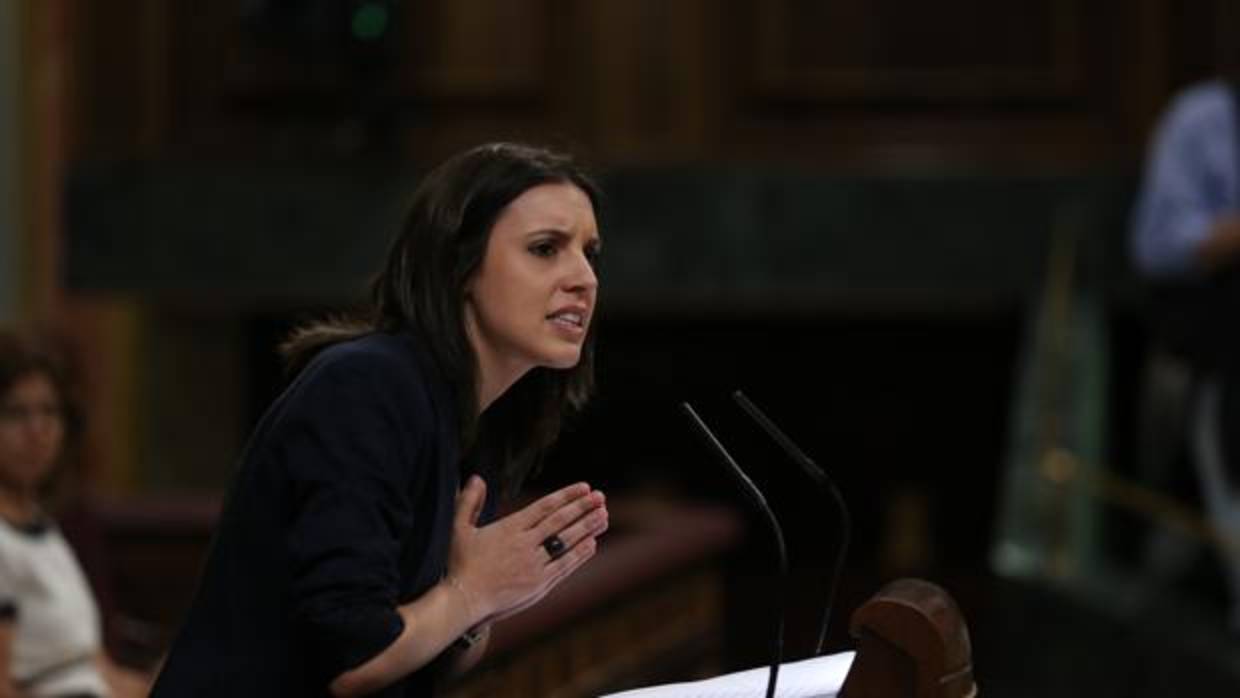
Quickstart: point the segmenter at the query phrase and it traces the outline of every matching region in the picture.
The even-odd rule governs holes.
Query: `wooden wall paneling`
[[[70,102],[77,81],[70,51],[74,14],[65,0],[23,5],[22,30],[25,37],[20,118],[23,130],[21,172],[24,221],[26,258],[23,295],[27,320],[41,323],[51,321],[61,301],[58,285],[61,226],[58,189],[69,153],[68,125],[73,112]]]
[[[259,159],[297,151],[297,145],[286,144],[279,133],[263,127],[261,115],[263,90],[279,87],[268,73],[279,68],[267,67],[256,48],[250,45],[238,24],[236,2],[173,2],[168,16],[173,79],[168,92],[171,139],[168,155],[192,157],[203,154],[213,158],[243,155]],[[313,75],[313,68],[303,68],[304,72]]]
[[[710,48],[719,25],[717,4],[701,0],[668,3],[661,0],[638,0],[631,2],[603,2],[590,4],[589,40],[596,57],[594,131],[597,146],[606,159],[613,162],[664,161],[703,156],[714,116],[711,84],[718,74]]]
[[[404,151],[425,162],[446,142],[475,142],[504,123],[537,124],[543,117],[547,77],[546,32],[550,22],[547,2],[500,3],[483,0],[399,4],[386,38],[372,46],[351,39],[339,16],[329,28],[308,34],[297,29],[298,15],[273,15],[267,25],[246,17],[237,3],[178,4],[173,28],[179,39],[177,113],[187,142],[211,153],[228,152],[254,157],[288,158],[398,156]]]
[[[1124,49],[1122,62],[1124,74],[1133,82],[1129,101],[1122,105],[1133,131],[1144,149],[1160,116],[1176,93],[1195,82],[1227,74],[1240,68],[1240,4],[1230,0],[1142,0],[1132,5],[1139,35]],[[1116,15],[1116,20],[1123,20],[1128,15]],[[1139,151],[1134,157],[1145,155]]]
[[[371,54],[341,48],[326,38],[300,36],[286,26],[259,31],[246,22],[241,3],[180,3],[128,0],[137,18],[126,24],[92,4],[91,11],[107,21],[91,22],[83,38],[87,53],[108,57],[92,71],[99,75],[97,91],[124,95],[103,124],[116,124],[119,138],[101,126],[96,141],[110,143],[120,156],[135,154],[136,104],[159,105],[163,111],[163,156],[251,159],[337,158],[399,152],[393,145],[410,139],[419,146],[463,124],[476,136],[509,119],[537,124],[544,115],[530,108],[545,87],[545,50],[540,45],[547,21],[546,3],[402,3],[387,65],[376,68]],[[146,59],[165,54],[163,73],[134,84],[125,83]],[[406,130],[428,131],[426,138],[407,138]],[[147,109],[148,121],[158,121],[159,110]],[[426,156],[421,148],[413,148],[416,157]],[[469,126],[471,118],[484,126]]]
[[[1122,48],[1124,69],[1120,72],[1127,84],[1126,97],[1121,106],[1136,146],[1132,153],[1132,162],[1138,161],[1150,128],[1164,104],[1169,91],[1172,71],[1171,62],[1174,26],[1171,5],[1175,0],[1138,0],[1132,3],[1132,11],[1128,16],[1133,23],[1133,29]]]
[[[145,412],[160,406],[140,402],[139,386],[148,368],[141,363],[144,348],[145,316],[141,304],[113,295],[86,295],[64,292],[54,321],[69,340],[84,404],[85,420],[82,459],[84,471],[84,489],[91,491],[127,491],[139,485],[138,448],[145,425]]]
[[[1226,69],[1231,56],[1240,56],[1232,47],[1240,37],[1240,6],[1229,0],[1139,0],[1126,4],[1088,5],[1092,11],[1088,45],[1093,54],[1089,61],[1097,73],[1089,91],[1093,101],[1087,104],[1109,128],[1105,136],[1123,147],[1117,161],[1121,166],[1137,168],[1141,165],[1154,124],[1175,94],[1189,84],[1215,76]]]
[[[174,3],[169,31],[173,35],[175,80],[171,100],[175,123],[175,152],[190,157],[249,159],[313,159],[350,157],[388,145],[387,134],[372,134],[369,118],[379,105],[396,98],[394,70],[384,68],[386,53],[379,49],[345,42],[350,28],[343,14],[313,30],[299,29],[305,16],[296,14],[311,4],[262,16],[247,15],[240,0],[215,3]],[[313,7],[331,9],[332,3],[319,3]],[[400,43],[374,45],[386,50]]]
[[[58,133],[61,153],[44,152],[49,162],[58,162],[54,231],[48,231],[48,244],[54,247],[58,266],[51,278],[57,302],[51,316],[70,338],[79,370],[86,415],[84,461],[87,489],[124,490],[136,485],[136,454],[143,427],[142,406],[138,399],[141,348],[145,327],[144,307],[137,299],[114,294],[82,293],[65,288],[63,182],[72,162],[86,158],[158,157],[166,136],[166,86],[169,74],[163,0],[126,0],[110,2],[55,2],[62,7],[65,44],[57,49],[65,80],[61,117],[43,124],[43,128]]]
[[[545,92],[551,60],[548,54],[549,6],[547,0],[539,0],[516,3],[490,0],[454,0],[450,2],[409,3],[405,26],[405,52],[400,66],[402,87],[406,90],[434,99],[458,99],[488,102],[537,99]]]
[[[573,0],[400,2],[387,69],[359,69],[354,52],[292,47],[243,23],[243,2],[180,3],[163,0],[85,1],[77,4],[79,69],[86,77],[75,114],[86,155],[144,156],[173,150],[193,154],[290,157],[400,152],[428,163],[468,143],[500,136],[560,141],[622,162],[744,157],[821,161],[884,159],[889,154],[934,162],[954,158],[1017,159],[1055,147],[1051,162],[1088,161],[1112,156],[1111,140],[1143,136],[1169,89],[1215,70],[1230,45],[1224,37],[1237,12],[1226,0],[1105,0],[1024,0],[998,4],[981,0],[911,3],[904,0],[766,0],[724,6],[707,0],[608,2]]]
[[[436,2],[411,6],[406,26],[409,48],[400,65],[401,91],[417,98],[401,115],[402,145],[406,157],[429,166],[460,150],[485,141],[509,139],[547,141],[555,131],[555,93],[562,72],[557,59],[564,18],[557,13],[551,0],[517,3],[470,0],[458,3]]]
[[[462,149],[484,141],[504,139],[547,140],[556,122],[553,96],[560,71],[554,56],[563,20],[548,0],[517,3],[494,2],[490,0],[466,0],[462,2],[408,3],[402,21],[402,50],[396,70],[394,94],[389,117],[395,121],[400,152],[406,158],[429,166]]]
[[[588,0],[553,0],[549,5],[547,39],[547,110],[543,133],[534,134],[534,139],[567,149],[591,163],[597,162],[596,139],[594,135],[594,104],[607,87],[598,80],[599,57],[590,24],[595,3]]]
[[[903,0],[877,0],[825,3],[802,0],[778,0],[762,4],[753,30],[756,36],[755,83],[758,98],[825,103],[883,103],[911,106],[1011,100],[1026,104],[1074,98],[1083,87],[1081,8],[1079,0],[1024,0],[1014,3],[995,3],[984,0],[949,0],[937,3],[910,3]]]
[[[1105,3],[1099,7],[1091,6],[1087,64],[1091,66],[1091,80],[1086,97],[1078,106],[1078,112],[1091,116],[1094,124],[1102,129],[1095,142],[1085,143],[1082,149],[1094,155],[1096,160],[1135,171],[1141,166],[1150,125],[1162,108],[1170,91],[1171,47],[1173,34],[1172,9],[1177,0],[1137,0],[1121,6]],[[1097,143],[1109,143],[1112,147],[1106,160],[1098,153]]]
[[[81,78],[75,82],[70,129],[75,138],[72,148],[74,157],[153,157],[160,153],[165,142],[170,74],[169,17],[167,0],[88,0],[73,4],[74,21],[72,58],[75,62],[74,70]]]
[[[737,80],[729,85],[729,143],[740,144],[740,156],[783,157],[836,165],[950,167],[971,164],[1011,165],[1022,162],[1074,166],[1112,158],[1117,148],[1116,123],[1121,88],[1111,56],[1125,40],[1116,36],[1116,17],[1129,10],[1127,5],[1069,0],[1025,1],[1015,6],[968,0],[926,5],[887,0],[880,2],[809,3],[799,0],[782,0],[772,3],[753,3],[733,17],[730,33],[738,47]]]
[[[1230,62],[1233,66],[1240,55],[1240,5],[1232,0],[1166,0],[1164,25],[1161,29],[1170,52],[1170,87],[1174,90],[1223,70]]]
[[[674,67],[671,96],[676,129],[673,137],[680,147],[676,152],[679,157],[702,161],[709,159],[718,139],[718,126],[721,103],[722,83],[725,78],[721,57],[722,15],[721,6],[713,0],[695,0],[688,2],[670,3],[675,9],[671,31],[666,37]]]
[[[23,67],[27,64],[25,26],[23,19],[26,9],[17,3],[2,3],[0,7],[0,323],[7,324],[16,322],[22,309],[23,281],[27,243],[25,232],[25,209],[23,168],[24,162],[22,97]]]
[[[138,379],[144,423],[135,468],[145,489],[221,491],[226,487],[252,424],[246,424],[247,380],[242,323],[234,314],[205,311],[200,309],[161,307],[153,312],[140,354],[146,369]]]
[[[624,35],[632,35],[639,3],[603,3],[593,3],[590,7],[589,41],[595,61],[595,82],[602,88],[593,95],[592,132],[599,148],[610,155],[617,151],[623,151],[631,145],[625,136],[633,120],[635,83],[636,79],[629,65],[631,46],[622,39]]]

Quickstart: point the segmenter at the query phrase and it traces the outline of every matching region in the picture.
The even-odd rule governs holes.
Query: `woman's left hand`
[[[477,522],[485,499],[486,485],[480,477],[472,476],[458,496],[456,517],[448,570],[448,583],[460,591],[475,622],[488,622],[507,617],[534,604],[595,554],[597,537],[607,529],[608,519],[604,495],[583,483],[568,486],[545,496],[524,508],[486,526],[478,527]],[[553,557],[543,543],[555,535],[563,544],[563,551]]]

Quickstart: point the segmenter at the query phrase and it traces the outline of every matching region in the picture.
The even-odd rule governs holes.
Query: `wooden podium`
[[[857,654],[839,695],[843,698],[973,698],[978,692],[973,678],[970,640],[965,622],[956,604],[946,592],[934,584],[919,579],[901,579],[887,585],[853,613],[850,623],[850,632],[857,642]]]
[[[966,627],[955,603],[939,586],[921,580],[904,579],[889,584],[853,613],[850,628],[857,641],[857,650],[793,661],[782,664],[775,695],[781,698],[974,698],[978,692],[972,677],[970,644]],[[696,681],[649,686],[613,694],[605,698],[734,698],[768,695],[769,668],[759,667]]]

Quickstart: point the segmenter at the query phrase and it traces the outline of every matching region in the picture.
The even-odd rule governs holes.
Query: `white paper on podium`
[[[855,656],[855,652],[850,651],[780,665],[776,694],[777,698],[833,698],[838,695]],[[600,698],[759,698],[765,696],[769,672],[769,667],[762,667],[699,681],[669,684],[631,690],[600,697]]]

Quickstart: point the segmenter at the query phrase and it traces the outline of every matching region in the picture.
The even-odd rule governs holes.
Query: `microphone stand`
[[[785,586],[788,574],[788,560],[782,528],[761,492],[740,467],[728,451],[688,403],[683,401],[681,408],[706,444],[719,458],[725,467],[764,515],[776,542],[780,583]],[[776,621],[772,638],[772,657],[769,669],[766,698],[775,698],[775,693],[779,669],[782,662],[784,623],[786,608],[785,589],[780,589],[776,595]]]
[[[827,592],[826,603],[820,622],[815,655],[822,655],[834,599],[850,542],[852,525],[850,512],[837,486],[824,469],[810,458],[751,401],[738,389],[733,394],[734,401],[762,428],[820,489],[826,492],[833,501],[839,518],[840,539]]]

